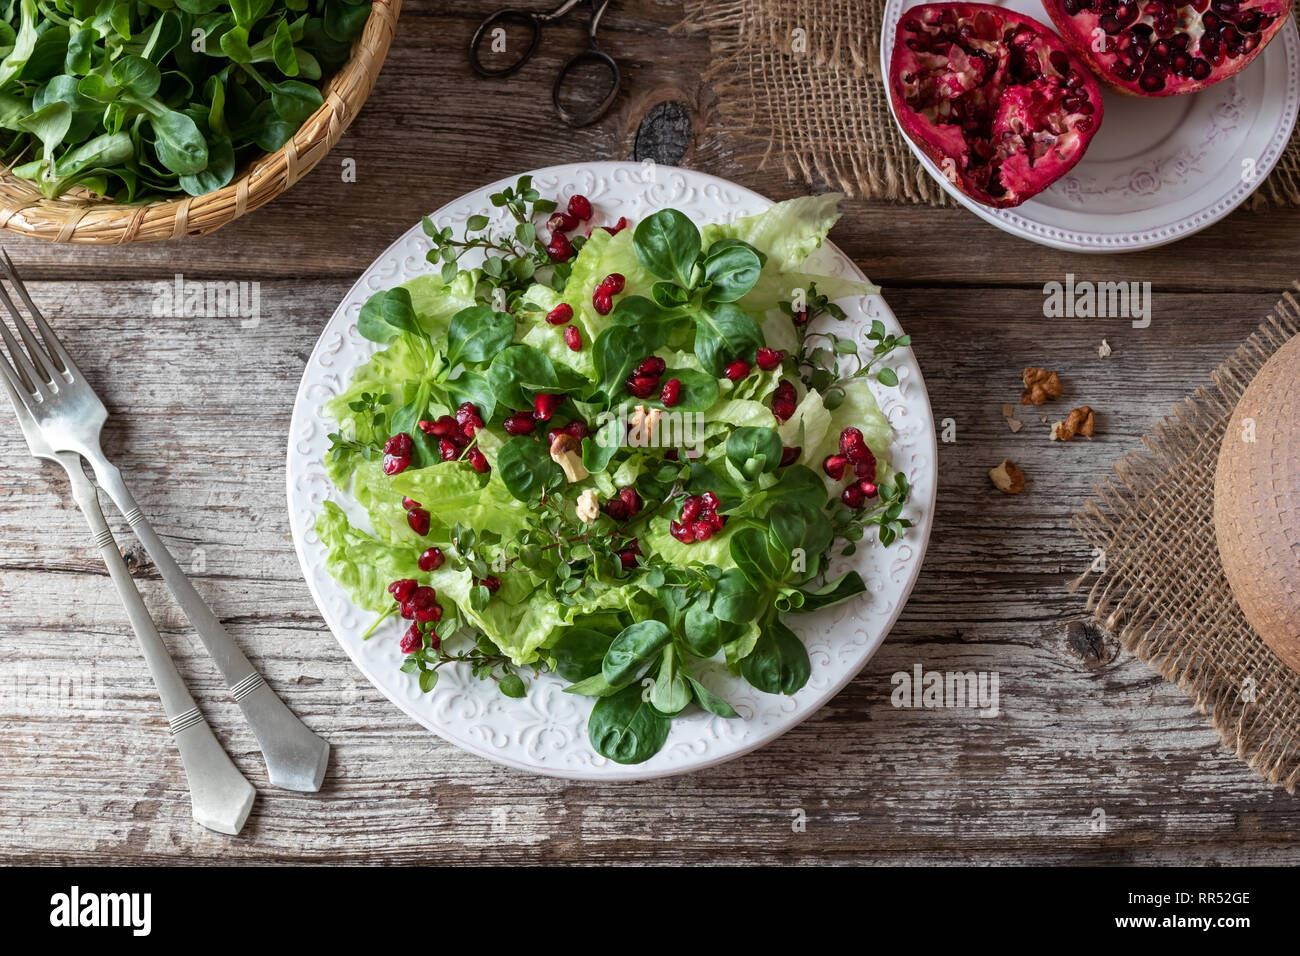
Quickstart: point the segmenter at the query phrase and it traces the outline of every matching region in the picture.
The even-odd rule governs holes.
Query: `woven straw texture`
[[[86,192],[48,200],[28,181],[14,176],[0,165],[0,226],[25,235],[61,242],[109,244],[203,236],[270,201],[306,175],[339,140],[368,97],[390,47],[402,0],[373,0],[371,16],[355,43],[351,58],[323,89],[325,103],[280,149],[253,162],[227,186],[202,196],[178,198],[144,204],[126,205],[94,199]]]
[[[1294,793],[1300,782],[1300,676],[1273,654],[1247,622],[1230,589],[1217,551],[1213,515],[1213,491],[1220,446],[1235,406],[1259,368],[1300,329],[1300,301],[1288,291],[1260,327],[1212,376],[1212,384],[1199,389],[1143,439],[1146,451],[1130,453],[1114,464],[1115,476],[1104,480],[1072,522],[1076,530],[1105,556],[1104,571],[1085,574],[1074,585],[1086,589],[1088,610],[1129,650],[1189,694],[1229,748],[1261,775]]]
[[[739,143],[736,158],[762,166],[779,162],[790,177],[812,184],[822,182],[857,197],[944,205],[952,202],[919,165],[893,121],[881,77],[879,54],[884,0],[686,0],[687,17],[679,29],[708,32],[715,63],[708,76],[719,99],[718,113],[722,129]],[[1300,127],[1276,167],[1251,198],[1249,205],[1300,204]],[[800,53],[792,52],[796,41],[807,44]]]

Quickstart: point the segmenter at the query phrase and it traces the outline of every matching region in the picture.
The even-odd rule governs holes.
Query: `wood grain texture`
[[[1294,242],[1300,210],[1244,212],[1173,247],[1123,257],[1067,255],[1009,238],[961,211],[851,203],[832,237],[876,279],[915,342],[938,421],[953,419],[957,441],[940,445],[939,505],[925,569],[899,624],[864,672],[815,717],[756,753],[702,773],[650,783],[595,786],[531,776],[469,756],[417,727],[360,677],[323,625],[297,570],[284,505],[284,449],[296,383],[319,330],[358,273],[419,215],[488,180],[552,162],[631,157],[638,142],[683,151],[683,162],[781,198],[805,191],[776,171],[738,168],[710,129],[704,38],[665,35],[682,12],[675,3],[616,4],[600,40],[624,66],[624,93],[612,116],[586,132],[564,130],[548,111],[550,73],[581,41],[575,23],[550,32],[540,60],[504,83],[469,79],[461,53],[476,21],[497,2],[465,2],[452,14],[420,0],[405,6],[396,44],[370,103],[334,153],[306,181],[265,209],[204,240],[103,251],[5,240],[51,320],[66,334],[113,413],[106,441],[151,519],[240,644],[296,711],[336,748],[322,793],[302,796],[269,788],[255,743],[150,564],[117,517],[110,518],[183,674],[240,768],[262,791],[243,835],[228,839],[191,822],[182,769],[124,616],[57,471],[32,461],[10,423],[0,428],[0,860],[10,861],[657,862],[1084,862],[1279,863],[1300,861],[1300,802],[1261,780],[1225,750],[1186,697],[1083,620],[1081,601],[1064,588],[1092,559],[1067,522],[1102,473],[1241,341],[1295,276]],[[1154,283],[1153,324],[1136,330],[1123,320],[1046,320],[1041,286],[1065,276]],[[890,706],[891,674],[914,667],[991,671],[1000,674],[1001,716]],[[261,282],[261,320],[151,318],[153,286],[181,270],[190,279],[241,278]],[[1099,412],[1096,440],[1054,444],[1035,414],[1013,435],[1001,418],[1001,404],[1016,401],[1025,364],[1059,370],[1067,390],[1052,412],[1087,403]],[[1028,491],[1012,498],[992,490],[985,472],[1008,455],[1027,471]],[[693,123],[686,141],[678,124],[648,135],[641,121],[661,102],[684,103]],[[357,183],[340,181],[341,158],[357,159]],[[1095,351],[1104,336],[1115,352],[1103,361]]]

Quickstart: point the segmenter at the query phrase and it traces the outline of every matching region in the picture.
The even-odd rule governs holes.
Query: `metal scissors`
[[[556,113],[564,123],[573,127],[590,125],[602,117],[609,109],[619,93],[621,75],[618,65],[597,43],[596,36],[600,20],[611,0],[586,0],[590,8],[586,48],[567,60],[560,69],[553,86],[553,102]],[[506,8],[493,13],[482,22],[474,34],[470,44],[470,65],[474,72],[483,77],[498,78],[510,75],[519,69],[534,55],[540,42],[543,25],[559,21],[584,0],[567,0],[549,13],[538,13],[516,8]],[[572,70],[583,64],[597,64],[605,66],[610,74],[611,83],[603,99],[591,111],[575,112],[566,107],[561,100],[562,85]],[[531,29],[531,37],[521,57],[503,67],[491,68],[482,63],[480,48],[482,41],[506,23],[520,24]]]

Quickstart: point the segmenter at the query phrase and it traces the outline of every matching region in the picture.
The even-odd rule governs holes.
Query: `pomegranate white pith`
[[[970,3],[939,3],[912,7],[900,17],[890,67],[892,102],[903,130],[941,169],[951,182],[972,198],[991,207],[1016,206],[1059,179],[1080,160],[1102,120],[1101,89],[1088,69],[1049,28],[1030,18],[999,7]]]
[[[1142,96],[1168,96],[1197,91],[1236,74],[1253,60],[1282,27],[1291,8],[1290,0],[1202,0],[1181,4],[1159,0],[1043,0],[1045,9],[1072,49],[1086,61],[1102,81],[1123,93]]]

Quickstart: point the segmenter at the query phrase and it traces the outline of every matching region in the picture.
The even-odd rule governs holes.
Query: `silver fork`
[[[205,827],[227,834],[237,834],[242,828],[254,803],[255,791],[227,755],[195,703],[176,668],[133,581],[102,512],[94,487],[84,473],[80,456],[67,452],[55,453],[45,444],[32,418],[7,379],[0,379],[14,406],[17,418],[32,455],[61,465],[70,479],[73,497],[85,517],[134,630],[160,698],[188,778],[194,819]]]
[[[265,759],[272,785],[299,791],[319,791],[328,761],[329,744],[306,727],[280,699],[235,644],[148,523],[115,466],[104,456],[99,439],[108,412],[34,303],[6,252],[0,249],[0,271],[10,280],[32,317],[45,346],[40,343],[1,284],[0,300],[11,314],[26,352],[0,319],[0,332],[13,364],[0,359],[0,372],[12,385],[51,451],[77,453],[89,463],[99,484],[127,520],[195,629],[253,730]]]

